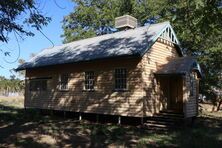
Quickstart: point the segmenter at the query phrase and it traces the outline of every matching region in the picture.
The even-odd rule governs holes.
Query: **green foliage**
[[[133,6],[134,8],[132,1],[133,0],[124,0],[120,1],[120,8],[119,12],[120,10],[120,15],[131,14],[133,13]]]
[[[219,45],[215,45],[215,46],[205,50],[204,55],[203,53],[200,59],[199,57],[199,61],[200,61],[202,65],[202,69],[204,70],[205,78],[202,82],[201,84],[202,92],[211,98],[214,102],[214,103],[218,102],[217,97],[219,99],[215,93],[216,91],[221,90],[222,92],[222,56],[221,58],[222,52],[222,43],[217,44]]]
[[[44,26],[48,24],[48,23],[51,19],[48,17],[46,17],[37,9],[35,0],[1,0],[0,3],[0,22],[1,26],[0,31],[0,41],[5,42],[9,41],[8,34],[8,33],[13,32],[20,35],[21,37],[21,34],[28,36],[33,36],[34,34],[30,30],[26,30],[23,25],[26,25],[37,30],[41,30],[42,26]]]
[[[64,18],[63,24],[64,34],[62,35],[65,43],[77,40],[95,36],[99,34],[109,33],[109,29],[114,27],[114,18],[126,14],[132,15],[137,18],[139,24],[143,25],[149,21],[149,19],[156,19],[156,22],[170,21],[175,30],[180,41],[185,54],[198,57],[205,76],[201,84],[202,92],[205,93],[213,88],[221,89],[221,76],[222,70],[221,63],[222,41],[222,0],[163,0],[159,1],[147,0],[78,0],[73,0],[76,4],[74,11]]]
[[[74,0],[77,6],[76,7],[74,11],[64,18],[63,23],[64,34],[61,36],[65,37],[64,41],[65,43],[70,42],[72,41],[86,38],[96,36],[97,31],[106,29],[114,24],[114,20],[117,15],[118,9],[118,1],[116,0]]]
[[[216,42],[220,41],[216,37],[221,36],[222,28],[222,10],[219,6],[219,2],[220,0],[207,1],[203,0],[187,1],[183,0],[179,0],[174,3],[170,9],[174,11],[169,12],[169,18],[173,18],[172,23],[182,44],[182,46],[186,49],[185,52],[190,55],[199,55],[206,51],[205,50],[215,46],[215,40]]]
[[[116,17],[126,14],[129,14],[137,18],[140,25],[146,23],[147,19],[151,17],[157,16],[163,14],[161,9],[156,10],[158,6],[163,5],[166,0],[155,2],[151,0],[139,0],[141,1],[135,0],[72,0],[75,2],[76,6],[73,12],[71,12],[68,16],[64,17],[63,26],[64,34],[61,36],[64,37],[64,43],[67,43],[73,41],[91,37],[107,33],[110,33],[112,28],[114,28],[114,21]]]

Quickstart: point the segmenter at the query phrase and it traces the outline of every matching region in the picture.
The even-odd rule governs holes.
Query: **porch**
[[[182,57],[180,58],[174,59],[170,61],[166,64],[159,67],[157,72],[155,73],[155,77],[157,81],[158,89],[158,98],[160,105],[160,106],[159,110],[169,112],[176,113],[180,114],[184,116],[184,118],[189,118],[197,116],[198,112],[198,100],[197,102],[199,91],[199,80],[202,76],[200,68],[197,62],[194,58],[190,57]]]

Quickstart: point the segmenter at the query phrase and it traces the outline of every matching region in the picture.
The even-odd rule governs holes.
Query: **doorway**
[[[159,101],[160,99],[160,103],[162,103],[162,109],[165,110],[170,110],[174,112],[182,112],[183,110],[183,79],[181,75],[166,75],[162,76],[158,76],[158,77],[160,96]]]

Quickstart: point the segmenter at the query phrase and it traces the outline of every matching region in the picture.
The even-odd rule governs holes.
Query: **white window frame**
[[[116,91],[123,91],[128,90],[127,81],[127,69],[125,68],[115,68],[114,75],[114,87]]]
[[[95,89],[95,72],[93,71],[85,71],[84,74],[84,90],[89,91],[94,91]]]
[[[68,91],[69,89],[68,82],[69,84],[69,74],[67,73],[63,73],[65,74],[60,74],[59,77],[59,90],[62,91]],[[61,79],[66,78],[68,79],[66,81]],[[63,84],[64,82],[65,84],[66,85]]]

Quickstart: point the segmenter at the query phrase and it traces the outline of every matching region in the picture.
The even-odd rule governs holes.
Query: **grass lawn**
[[[22,104],[23,100],[22,98],[14,99],[8,98],[0,99],[0,147],[40,147],[202,147],[200,148],[209,147],[222,147],[222,113],[209,113],[206,109],[204,112],[196,121],[192,127],[186,127],[178,129],[165,131],[158,131],[145,129],[140,127],[132,126],[105,125],[88,123],[84,121],[80,123],[76,120],[70,118],[43,116],[34,111],[24,111],[21,104]],[[15,105],[16,103],[20,105]]]

